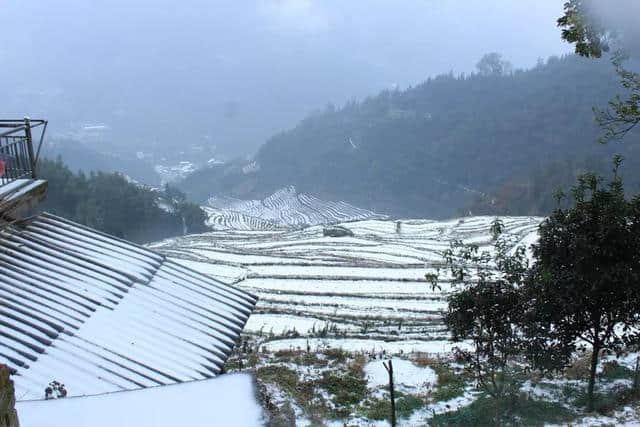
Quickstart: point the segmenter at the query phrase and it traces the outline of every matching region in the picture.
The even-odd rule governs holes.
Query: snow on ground
[[[454,239],[477,244],[481,250],[491,250],[493,243],[490,228],[495,217],[470,217],[442,221],[406,219],[389,220],[373,217],[339,222],[345,206],[335,206],[333,212],[322,218],[304,209],[304,203],[310,203],[292,190],[280,193],[265,201],[212,200],[216,231],[158,242],[153,247],[190,267],[223,280],[236,279],[235,286],[259,296],[259,301],[244,330],[262,358],[280,351],[287,355],[290,350],[323,354],[332,348],[363,354],[369,361],[365,368],[372,396],[383,394],[388,380],[381,360],[393,357],[398,389],[413,395],[427,395],[437,382],[437,376],[431,368],[420,368],[404,358],[413,352],[428,353],[437,358],[450,356],[455,347],[470,349],[470,343],[452,343],[441,318],[447,307],[446,298],[452,286],[442,257]],[[529,217],[502,217],[504,235],[515,244],[529,245],[537,240],[537,226],[543,218]],[[443,413],[470,404],[476,395],[468,389],[464,394],[444,402],[432,402],[399,424],[408,426],[425,425],[433,414]],[[337,223],[353,232],[353,236],[340,238],[325,237],[321,225],[301,226],[315,221]],[[356,416],[349,419],[349,425],[389,425]],[[428,273],[438,273],[440,289],[434,289],[424,276]],[[297,420],[302,426],[308,415],[294,405]],[[309,367],[290,365],[304,376]]]
[[[437,382],[437,375],[435,371],[428,367],[420,367],[405,359],[391,358],[394,375],[394,383],[397,390],[402,392],[419,393],[425,393],[432,389]],[[381,359],[367,363],[364,369],[369,387],[375,388],[384,387],[388,387],[389,381],[388,373]]]
[[[640,413],[637,408],[633,408],[628,405],[621,410],[616,411],[612,414],[608,416],[604,415],[587,416],[575,422],[571,423],[571,427],[594,427],[598,426],[635,427],[640,426]],[[551,425],[550,425],[546,427],[556,427]]]
[[[459,347],[465,349],[470,348],[468,343],[453,343],[447,340],[434,340],[430,341],[416,340],[388,341],[369,339],[359,339],[351,338],[347,339],[335,338],[293,338],[268,341],[261,346],[269,351],[306,349],[307,343],[312,351],[322,350],[332,348],[340,348],[347,351],[358,352],[369,352],[379,354],[394,354],[418,352],[423,353],[450,353],[454,347]]]
[[[490,228],[494,217],[469,217],[442,221],[406,219],[394,220],[371,218],[339,223],[354,233],[353,237],[335,238],[323,236],[323,227],[318,225],[302,227],[314,215],[295,216],[303,203],[290,198],[292,192],[285,192],[265,203],[227,200],[223,208],[217,207],[219,226],[218,231],[172,239],[152,244],[153,248],[200,272],[211,275],[256,295],[260,298],[245,330],[264,358],[282,350],[311,351],[321,356],[331,349],[341,349],[366,358],[365,372],[372,395],[380,397],[389,381],[381,361],[392,357],[399,391],[414,395],[426,395],[437,383],[437,377],[431,368],[420,368],[404,358],[415,352],[426,353],[437,358],[450,356],[455,346],[470,350],[470,343],[452,343],[442,321],[447,294],[452,288],[443,264],[443,255],[454,239],[476,244],[483,250],[491,250],[493,244]],[[468,386],[463,394],[446,401],[431,402],[399,422],[401,426],[427,425],[432,415],[452,411],[470,404],[478,395]],[[501,217],[505,235],[513,244],[528,247],[537,241],[537,229],[542,217]],[[632,426],[640,416],[635,408],[626,408],[608,417],[586,417],[577,424],[587,426],[609,424]],[[546,388],[529,384],[522,390],[544,399],[553,400]],[[349,419],[349,425],[389,425],[384,421],[372,421],[357,415]],[[428,273],[438,273],[440,289],[433,289],[424,276]],[[298,424],[311,423],[302,409],[293,405]],[[633,370],[636,361],[633,355],[618,360],[621,364]],[[311,368],[290,363],[289,368],[304,374]],[[342,420],[327,425],[344,425]],[[333,223],[340,216],[334,212]]]
[[[331,276],[324,278],[313,277],[309,279],[299,278],[288,279],[284,278],[250,278],[240,283],[243,288],[254,290],[271,290],[280,295],[284,293],[297,294],[301,292],[309,294],[328,294],[328,296],[347,295],[369,295],[376,294],[417,297],[432,294],[431,290],[426,281],[418,282],[407,282],[391,280],[374,280],[359,277],[354,280],[335,280]],[[334,299],[327,299],[328,303]]]
[[[446,307],[446,295],[451,289],[447,271],[443,267],[443,255],[452,240],[459,239],[477,244],[484,250],[492,248],[490,227],[494,217],[469,217],[441,221],[408,219],[388,220],[372,217],[339,224],[355,233],[352,237],[335,238],[324,236],[321,225],[301,227],[291,225],[316,221],[334,222],[344,217],[343,205],[322,206],[317,199],[306,198],[289,188],[263,201],[213,200],[217,210],[227,214],[251,216],[274,225],[266,228],[259,224],[235,224],[229,219],[227,229],[161,241],[150,246],[185,265],[257,295],[260,299],[246,331],[262,340],[290,337],[293,330],[302,337],[317,338],[326,326],[341,334],[335,346],[368,350],[374,347],[408,351],[415,350],[435,352],[450,351],[451,345],[446,343],[447,334],[441,320]],[[539,217],[501,217],[504,227],[504,234],[515,242],[528,245],[536,241]],[[439,273],[441,289],[433,289],[424,276],[428,273]],[[305,210],[309,205],[317,206],[322,218]],[[398,341],[400,337],[409,341]]]
[[[256,400],[256,393],[252,377],[245,374],[229,374],[212,379],[124,392],[120,392],[91,396],[41,401],[23,401],[16,403],[21,427],[114,427],[171,427],[180,426],[199,427],[222,426],[263,426],[263,414],[262,409]]]
[[[347,277],[353,279],[368,279],[394,281],[421,282],[425,282],[425,274],[430,273],[437,273],[437,269],[432,267],[377,268],[363,267],[347,267],[331,265],[313,265],[309,266],[287,265],[263,265],[253,266],[249,266],[250,277],[262,277],[267,278],[278,277],[291,278],[304,278],[313,279],[319,277],[323,279],[338,278]],[[440,273],[447,273],[443,271]]]
[[[178,258],[172,258],[172,260],[179,264],[183,265],[196,271],[210,276],[226,283],[234,283],[247,277],[247,269],[240,267],[228,265],[207,263],[207,262],[192,261]]]
[[[285,315],[269,314],[256,314],[251,316],[245,327],[245,331],[250,332],[256,332],[261,331],[266,334],[282,335],[288,332],[297,332],[303,334],[309,334],[314,330],[319,331],[329,326],[331,323],[315,318],[307,318],[301,319],[298,317]],[[347,325],[342,325],[343,327],[352,328]]]

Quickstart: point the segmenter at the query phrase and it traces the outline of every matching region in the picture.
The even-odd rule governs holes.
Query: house
[[[46,120],[0,120],[0,294],[0,363],[8,366],[12,373],[17,400],[44,399],[47,386],[53,381],[63,384],[68,396],[89,395],[146,388],[211,378],[220,373],[257,301],[255,296],[184,267],[146,248],[47,213],[32,214],[46,194],[47,182],[38,178],[36,167],[39,149],[34,142],[33,133],[44,133]]]

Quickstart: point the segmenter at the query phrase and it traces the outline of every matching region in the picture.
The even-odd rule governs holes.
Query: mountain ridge
[[[575,171],[583,167],[589,157],[599,165],[606,165],[612,154],[618,152],[623,155],[636,149],[634,143],[601,145],[595,143],[601,132],[594,121],[592,107],[606,106],[606,102],[622,90],[608,61],[591,62],[571,55],[560,58],[553,57],[531,69],[501,74],[441,75],[406,90],[384,91],[373,97],[347,103],[342,108],[328,107],[323,111],[307,117],[295,127],[271,137],[250,161],[255,163],[249,172],[243,169],[247,162],[238,161],[216,168],[208,168],[197,172],[180,183],[180,188],[197,201],[215,195],[242,198],[262,198],[279,188],[293,185],[301,192],[328,199],[340,200],[376,212],[398,216],[445,217],[462,213],[478,203],[477,199],[490,199],[507,184],[531,178],[537,171],[545,169],[554,162],[573,162]],[[519,214],[540,214],[539,209],[528,202]],[[566,185],[569,179],[559,179],[544,188]],[[632,184],[638,180],[633,168],[626,168],[631,174]]]

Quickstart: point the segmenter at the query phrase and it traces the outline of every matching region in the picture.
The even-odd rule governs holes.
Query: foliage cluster
[[[620,139],[626,135],[640,123],[640,74],[624,66],[624,61],[630,57],[630,50],[636,50],[634,38],[635,34],[625,34],[611,22],[605,22],[592,0],[567,0],[564,5],[564,15],[557,20],[558,26],[562,28],[562,38],[575,46],[575,51],[579,56],[599,58],[613,49],[611,60],[620,79],[620,83],[627,93],[623,96],[618,95],[610,101],[605,109],[595,108],[597,122],[604,129],[604,134],[599,141],[605,143],[611,140]]]
[[[588,409],[593,411],[596,373],[600,355],[603,350],[618,354],[625,348],[637,343],[640,323],[640,222],[640,197],[627,200],[618,170],[622,158],[615,157],[613,178],[607,185],[596,174],[584,174],[572,190],[573,202],[569,208],[558,207],[539,227],[539,242],[532,246],[533,263],[530,267],[525,247],[513,245],[499,236],[500,224],[496,221],[493,226],[495,241],[493,254],[455,241],[444,256],[457,289],[449,295],[449,310],[444,319],[455,341],[470,340],[473,348],[469,351],[458,350],[458,355],[473,373],[482,390],[490,396],[499,400],[518,393],[517,370],[524,359],[530,367],[546,372],[564,370],[577,350],[589,347],[591,354],[587,395]]]

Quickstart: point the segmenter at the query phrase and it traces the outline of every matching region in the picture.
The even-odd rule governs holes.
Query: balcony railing
[[[7,184],[18,179],[36,179],[36,166],[39,152],[47,125],[47,121],[43,120],[35,120],[25,119],[23,120],[0,120],[0,186]],[[34,151],[33,130],[38,127],[42,127],[38,145],[36,151]]]

